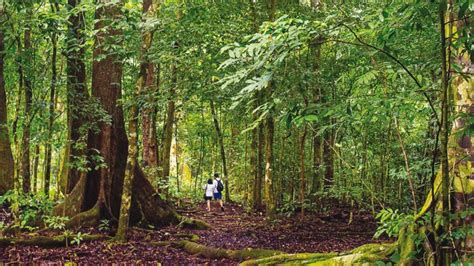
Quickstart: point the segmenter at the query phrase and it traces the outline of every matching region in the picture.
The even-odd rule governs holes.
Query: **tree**
[[[49,107],[48,130],[48,142],[46,146],[45,157],[45,167],[44,176],[45,174],[44,191],[45,195],[49,195],[51,175],[52,146],[53,132],[53,125],[55,117],[55,108],[56,102],[55,102],[57,82],[57,34],[54,23],[53,28],[51,35],[52,50],[51,69],[51,81],[50,90]],[[59,5],[57,1],[50,1],[52,12],[59,12]]]
[[[88,141],[89,158],[93,160],[89,162],[89,170],[86,175],[82,175],[71,192],[66,198],[63,206],[57,206],[56,211],[71,217],[70,226],[82,224],[96,224],[103,218],[115,219],[119,216],[128,152],[128,142],[126,134],[122,107],[116,103],[121,97],[122,62],[116,53],[105,49],[105,43],[115,44],[121,40],[121,30],[109,26],[106,22],[121,19],[120,5],[112,0],[98,2],[99,6],[96,11],[96,22],[95,27],[99,33],[95,37],[92,85],[92,95],[110,118],[110,122],[102,121],[98,123],[99,130],[89,132]],[[145,177],[137,163],[133,171],[134,176],[131,186],[131,224],[140,221],[156,225],[163,225],[179,221],[180,217],[175,213],[170,205],[162,200]],[[93,151],[98,151],[98,155]]]
[[[162,166],[163,172],[162,176],[164,181],[167,183],[169,182],[170,171],[171,165],[170,166],[171,154],[171,148],[174,130],[173,129],[176,123],[176,119],[175,115],[176,111],[176,98],[178,86],[178,54],[177,52],[180,46],[179,40],[173,39],[172,45],[173,55],[174,59],[171,66],[171,83],[168,92],[168,99],[166,111],[166,117],[163,132],[163,145]],[[180,21],[182,14],[181,7],[177,6],[176,13],[176,21]],[[167,187],[163,190],[168,194],[168,189]],[[178,5],[182,4],[182,1],[178,1]]]
[[[25,122],[24,123],[22,139],[21,171],[20,173],[23,180],[22,186],[24,194],[30,192],[31,183],[30,160],[30,130],[32,119],[32,100],[33,94],[32,81],[33,69],[31,57],[30,55],[34,52],[31,44],[32,22],[32,7],[30,3],[25,3],[28,15],[27,19],[29,20],[26,28],[24,32],[24,38],[22,60],[23,67],[24,91],[25,98],[24,107]]]
[[[0,195],[4,194],[4,193],[13,188],[14,184],[14,164],[13,157],[10,144],[10,139],[8,127],[7,114],[7,101],[5,87],[4,69],[5,47],[5,33],[2,26],[0,29]],[[0,18],[4,24],[5,12],[3,5],[0,5]]]
[[[275,110],[270,110],[266,117],[265,124],[266,129],[265,142],[265,176],[264,180],[265,186],[264,195],[267,215],[273,215],[276,205],[273,188],[273,178],[272,174],[273,170],[273,159],[274,130],[275,128],[274,124],[273,111]],[[269,20],[273,22],[275,18],[276,6],[276,0],[269,0]],[[272,99],[273,89],[274,83],[275,82],[271,81],[268,86],[267,91],[265,92],[268,99]]]
[[[143,146],[142,155],[145,168],[146,167],[159,167],[159,148],[157,134],[156,130],[157,110],[155,103],[157,98],[156,95],[159,90],[160,86],[161,65],[153,63],[147,56],[144,59],[147,66],[145,85],[145,90],[147,94],[147,100],[145,106],[144,105],[141,112],[142,120],[142,138]],[[161,1],[153,0],[152,2],[156,1],[155,5],[158,5],[157,10],[161,4]],[[143,3],[144,10],[149,5],[148,1]],[[154,12],[158,14],[158,11]]]
[[[226,158],[226,154],[225,152],[223,135],[220,127],[214,103],[211,99],[210,104],[211,112],[215,129],[217,135],[222,163],[224,179],[226,189],[225,190],[225,200],[230,203],[230,194],[229,189],[228,174]]]

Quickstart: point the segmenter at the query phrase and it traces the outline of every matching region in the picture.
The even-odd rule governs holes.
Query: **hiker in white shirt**
[[[214,189],[215,191],[215,186],[212,179],[208,179],[207,184],[204,185],[203,188],[205,192],[204,195],[204,199],[206,200],[207,204],[207,209],[209,213],[211,209],[211,204],[210,204],[213,197]]]

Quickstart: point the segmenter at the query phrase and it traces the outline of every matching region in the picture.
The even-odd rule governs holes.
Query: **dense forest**
[[[474,262],[474,127],[473,2],[468,0],[386,1],[294,0],[0,0],[0,263],[244,264],[387,265],[469,265]]]

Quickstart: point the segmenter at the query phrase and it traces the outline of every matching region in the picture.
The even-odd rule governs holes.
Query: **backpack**
[[[217,190],[218,192],[222,192],[224,189],[224,187],[221,180],[218,180],[217,183]]]

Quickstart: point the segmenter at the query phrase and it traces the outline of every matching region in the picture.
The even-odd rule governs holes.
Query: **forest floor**
[[[183,206],[179,211],[182,215],[203,220],[211,225],[213,229],[205,230],[196,230],[182,229],[175,226],[170,226],[154,230],[149,230],[133,228],[128,232],[129,241],[125,244],[119,244],[103,240],[83,243],[60,248],[42,248],[35,246],[29,246],[15,245],[7,247],[0,247],[0,263],[61,263],[70,262],[95,264],[100,263],[117,263],[150,264],[158,262],[165,264],[236,264],[240,261],[225,259],[210,259],[195,255],[188,254],[181,249],[170,246],[155,246],[146,244],[153,241],[162,241],[177,240],[176,236],[182,234],[197,234],[200,238],[198,243],[211,247],[231,249],[256,248],[280,250],[289,253],[342,251],[349,250],[365,243],[378,242],[372,239],[377,225],[371,215],[354,213],[352,223],[348,225],[349,217],[349,212],[336,208],[323,214],[307,213],[303,220],[298,214],[292,217],[280,216],[270,222],[260,213],[248,213],[238,204],[228,204],[223,212],[214,207],[215,212],[207,213],[204,203],[197,206]],[[86,229],[87,233],[98,233],[97,229]],[[51,232],[42,232],[41,234],[54,234]]]

